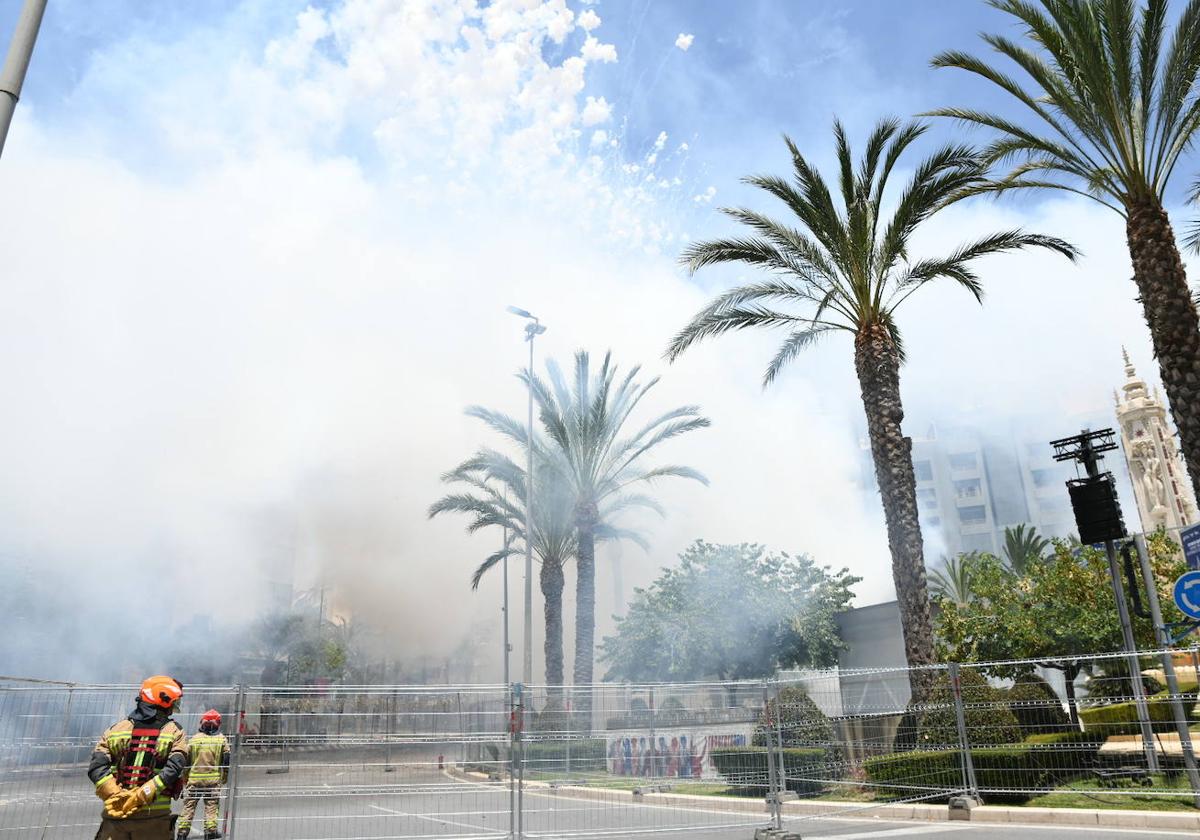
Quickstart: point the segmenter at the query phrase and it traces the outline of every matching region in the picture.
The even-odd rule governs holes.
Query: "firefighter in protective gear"
[[[189,758],[186,733],[170,716],[182,698],[183,686],[172,677],[159,675],[148,678],[141,686],[134,709],[126,718],[110,726],[102,735],[93,752],[87,774],[94,784],[97,796],[104,801],[102,821],[94,840],[172,840],[171,798],[177,795]]]
[[[186,785],[183,797],[183,811],[178,824],[177,840],[186,840],[200,800],[204,799],[204,839],[209,840],[222,837],[218,829],[221,788],[226,783],[229,765],[229,748],[225,736],[220,733],[221,715],[215,710],[210,710],[201,715],[200,732],[189,738],[190,754],[190,766],[186,776]]]

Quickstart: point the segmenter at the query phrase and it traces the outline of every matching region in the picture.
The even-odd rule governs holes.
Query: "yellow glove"
[[[120,819],[124,818],[123,809],[125,801],[135,793],[131,790],[120,790],[115,794],[106,799],[104,803],[104,809],[107,816],[116,819]]]
[[[125,819],[154,800],[159,792],[155,781],[151,780],[138,788],[122,791],[105,801],[105,810],[108,815],[117,819]]]
[[[100,780],[95,787],[96,795],[102,800],[106,801],[115,795],[119,794],[122,790],[113,776],[109,775]]]

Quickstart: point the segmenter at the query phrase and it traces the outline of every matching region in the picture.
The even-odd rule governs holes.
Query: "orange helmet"
[[[221,726],[222,718],[219,712],[214,709],[210,709],[202,714],[200,720],[201,727],[208,724],[218,728]]]
[[[156,675],[148,678],[142,683],[139,698],[150,704],[165,709],[171,709],[183,696],[183,685],[173,678],[165,675]]]

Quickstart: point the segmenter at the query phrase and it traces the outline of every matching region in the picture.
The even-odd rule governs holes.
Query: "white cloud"
[[[694,40],[694,34],[688,34],[680,33],[675,41],[675,46],[681,50],[686,52],[690,47]]]
[[[706,204],[711,203],[716,194],[716,188],[710,185],[703,192],[693,196],[693,202],[700,203]]]
[[[618,60],[617,52],[614,45],[599,42],[595,37],[589,36],[585,41],[580,54],[586,61],[593,62],[612,63]]]
[[[590,126],[606,122],[611,118],[612,107],[603,96],[597,98],[589,96],[586,99],[586,104],[581,115],[581,121],[584,126]]]
[[[601,18],[593,9],[587,9],[578,16],[577,21],[578,25],[587,32],[590,32],[601,25]]]

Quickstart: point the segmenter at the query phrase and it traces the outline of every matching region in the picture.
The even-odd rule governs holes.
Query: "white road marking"
[[[507,830],[495,829],[457,821],[400,811],[369,803],[370,808],[395,815],[425,820],[441,824],[448,824],[471,829],[478,832],[483,832],[488,834],[507,835]]]
[[[910,827],[845,834],[828,835],[828,840],[875,840],[875,838],[911,836],[916,835],[925,836],[931,834],[959,831],[969,828],[968,826],[936,826],[927,824],[915,825]]]

